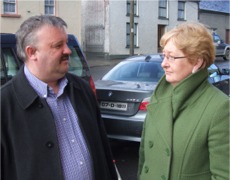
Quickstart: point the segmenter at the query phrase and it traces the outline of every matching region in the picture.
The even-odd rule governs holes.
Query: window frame
[[[159,9],[158,15],[159,19],[168,19],[168,0],[159,0],[158,5],[158,11]]]
[[[186,20],[185,13],[186,7],[185,4],[186,6],[185,2],[186,1],[178,1],[178,20]],[[183,6],[180,6],[181,5]]]
[[[55,13],[56,9],[55,7],[56,5],[55,0],[44,0],[44,14],[47,15],[53,15],[57,14]],[[54,13],[49,13],[52,11]],[[48,8],[48,12],[47,10]]]
[[[134,47],[137,48],[139,47],[138,36],[138,23],[135,22],[134,25]],[[126,24],[126,48],[129,48],[130,46],[130,24],[128,21]]]
[[[139,10],[138,4],[138,0],[134,0],[134,16],[139,16],[139,13],[138,8]],[[127,12],[127,16],[130,16],[130,0],[127,0],[126,2]]]
[[[17,14],[17,0],[3,0],[3,14],[6,14],[13,15]],[[13,11],[8,11],[5,9],[11,9],[11,8],[15,10]]]

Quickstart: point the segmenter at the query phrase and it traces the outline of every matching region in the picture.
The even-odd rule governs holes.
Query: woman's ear
[[[35,48],[31,46],[27,46],[26,49],[26,53],[28,60],[36,60],[36,48]]]
[[[204,62],[203,58],[198,58],[198,59],[194,65],[192,72],[193,73],[197,72],[198,70],[202,68]]]

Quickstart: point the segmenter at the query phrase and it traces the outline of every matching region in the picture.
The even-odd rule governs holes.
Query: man
[[[75,76],[68,73],[68,59],[71,52],[67,45],[67,36],[66,29],[67,25],[60,17],[42,15],[30,17],[22,24],[16,34],[17,42],[17,52],[19,57],[24,61],[24,65],[14,79],[1,88],[1,111],[2,115],[1,120],[2,127],[1,136],[1,172],[2,180],[113,180],[117,179],[116,171],[112,160],[111,153],[96,99],[91,89],[85,81]]]

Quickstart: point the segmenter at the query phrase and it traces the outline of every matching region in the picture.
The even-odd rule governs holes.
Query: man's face
[[[68,48],[67,43],[68,38],[66,33],[64,30],[51,26],[46,25],[37,31],[37,41],[35,45],[35,50],[33,58],[33,60],[29,59],[27,63],[28,63],[29,68],[34,75],[41,80],[47,83],[56,81],[63,77],[68,71],[69,66],[69,62],[68,60],[71,53],[71,50]]]

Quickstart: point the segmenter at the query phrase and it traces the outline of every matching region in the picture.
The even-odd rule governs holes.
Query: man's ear
[[[192,72],[193,73],[197,72],[198,70],[202,68],[204,62],[203,58],[198,58],[198,59],[194,65]]]
[[[26,49],[26,54],[28,58],[28,59],[35,60],[36,60],[36,48],[35,48],[31,46],[27,46]]]

